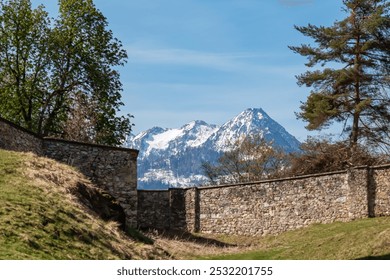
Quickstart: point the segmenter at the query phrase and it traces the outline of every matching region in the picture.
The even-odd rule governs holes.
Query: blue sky
[[[304,128],[305,123],[296,119],[294,112],[299,111],[300,101],[305,101],[310,89],[297,86],[295,76],[307,70],[304,64],[306,60],[288,49],[288,45],[296,45],[310,41],[292,27],[311,24],[330,26],[335,20],[344,18],[341,0],[138,0],[94,0],[95,5],[106,16],[114,36],[121,40],[128,53],[129,58],[126,66],[120,69],[122,82],[124,86],[122,112],[134,115],[134,134],[155,126],[168,128],[179,127],[193,120],[199,119],[214,124],[222,124],[247,108],[263,108],[267,113],[301,141],[305,140],[310,133]],[[32,0],[33,4],[43,3],[51,14],[56,10],[57,0]]]

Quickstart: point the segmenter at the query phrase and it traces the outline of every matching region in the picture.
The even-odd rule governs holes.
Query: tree
[[[130,116],[117,116],[122,105],[121,98],[122,86],[117,68],[125,63],[127,55],[121,44],[107,28],[107,20],[94,5],[92,0],[59,0],[59,14],[52,24],[42,5],[32,10],[30,0],[10,0],[1,3],[1,36],[0,55],[2,59],[0,70],[0,112],[5,117],[43,136],[54,136],[103,144],[119,145],[131,129]]]
[[[211,184],[219,184],[248,182],[277,177],[286,165],[286,160],[287,158],[284,152],[274,147],[264,139],[258,136],[246,136],[248,137],[241,138],[231,144],[227,151],[222,154],[219,158],[217,164],[213,164],[206,162],[202,164],[203,171]]]
[[[49,19],[47,14],[40,5],[36,10],[31,10],[31,3],[26,0],[16,1],[0,2],[1,7],[0,22],[0,113],[4,117],[29,129],[37,131],[39,113],[44,96],[42,91],[48,78],[46,70],[50,69],[49,42]]]
[[[349,140],[350,154],[355,150],[359,142],[378,146],[383,145],[387,147],[390,145],[390,100],[389,96],[390,74],[390,18],[389,14],[390,2],[383,0],[344,0],[345,11],[349,14],[344,20],[336,21],[332,27],[315,26],[311,24],[305,27],[294,27],[304,35],[313,38],[316,46],[304,44],[298,47],[289,47],[295,52],[308,58],[306,66],[311,67],[319,65],[320,70],[308,71],[296,77],[299,85],[305,85],[313,88],[306,102],[302,104],[298,117],[308,122],[308,130],[321,129],[328,126],[334,122],[344,122],[344,132],[349,132]]]

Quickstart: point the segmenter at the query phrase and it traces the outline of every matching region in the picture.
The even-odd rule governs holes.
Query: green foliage
[[[49,65],[48,26],[50,23],[48,16],[41,6],[32,11],[30,2],[26,0],[18,1],[13,1],[1,2],[0,25],[0,114],[4,117],[27,128],[32,129],[38,126],[38,111],[44,97],[40,88],[44,86],[43,82],[48,78],[45,72]]]
[[[308,122],[308,130],[322,129],[336,122],[344,123],[344,132],[349,134],[351,147],[355,147],[359,141],[364,141],[369,144],[390,146],[390,105],[389,90],[390,82],[389,78],[390,70],[390,14],[390,2],[382,0],[344,0],[345,11],[349,15],[344,19],[336,22],[330,27],[309,25],[295,28],[304,35],[313,39],[316,46],[305,44],[290,49],[308,59],[306,66],[310,68],[316,66],[320,69],[305,72],[297,77],[299,85],[313,88],[307,101],[303,103],[298,117]],[[332,67],[324,67],[328,64]]]
[[[107,29],[107,20],[94,5],[92,0],[59,0],[59,17],[51,20],[42,5],[33,10],[29,0],[1,0],[0,30],[0,115],[41,135],[57,136],[73,140],[79,140],[103,144],[118,145],[131,130],[130,115],[120,117],[116,116],[122,106],[121,97],[122,86],[117,68],[124,65],[127,55],[119,40],[113,37],[112,31]]]

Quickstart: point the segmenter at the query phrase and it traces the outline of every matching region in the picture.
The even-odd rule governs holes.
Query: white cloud
[[[242,60],[261,57],[257,54],[245,53],[214,53],[180,49],[153,49],[134,47],[128,47],[127,49],[130,61],[135,62],[155,64],[167,64],[178,65],[197,66],[215,69],[225,71],[234,71],[238,68],[242,68],[243,64]]]
[[[284,54],[272,53],[252,53],[248,52],[228,53],[215,53],[182,49],[170,48],[147,48],[136,46],[131,46],[127,48],[130,63],[172,65],[180,65],[186,67],[201,67],[226,72],[233,72],[248,75],[268,74],[286,76],[293,76],[302,71],[302,65],[293,65],[289,63],[277,65],[274,61],[279,61]]]

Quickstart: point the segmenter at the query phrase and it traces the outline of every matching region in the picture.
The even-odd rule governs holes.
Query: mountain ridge
[[[294,152],[299,150],[300,142],[275,121],[261,108],[248,108],[221,126],[209,124],[201,120],[192,121],[178,128],[167,128],[155,127],[130,137],[124,146],[139,149],[138,166],[139,181],[138,185],[140,189],[164,189],[170,187],[187,187],[201,185],[206,182],[206,178],[202,173],[201,166],[204,161],[215,163],[222,153],[228,151],[236,140],[244,136],[257,134],[281,148],[287,152]]]

